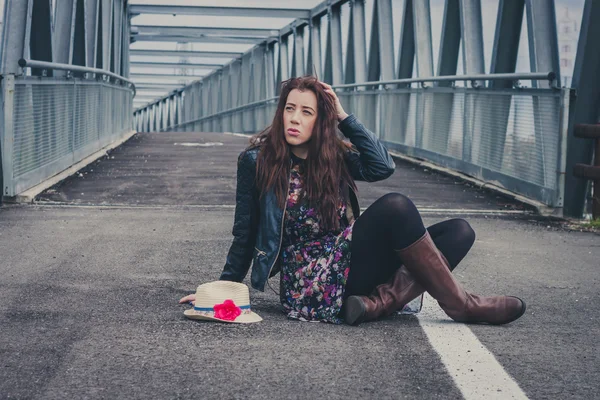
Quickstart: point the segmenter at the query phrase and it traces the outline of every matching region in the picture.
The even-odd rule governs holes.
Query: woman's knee
[[[404,227],[401,229],[416,228],[422,225],[421,217],[414,203],[407,197],[399,193],[388,193],[377,200],[378,206],[374,207],[382,212],[378,212],[382,224],[390,224],[397,227]]]
[[[476,237],[476,233],[468,222],[463,219],[457,218],[451,220],[454,226],[453,231],[456,235],[462,241],[470,246],[472,246],[475,241]]]
[[[409,212],[413,212],[417,211],[416,207],[410,198],[400,193],[391,192],[381,197],[377,202],[381,201],[387,209],[393,209],[397,211],[406,213]]]

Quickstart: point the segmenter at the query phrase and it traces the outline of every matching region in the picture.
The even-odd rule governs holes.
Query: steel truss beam
[[[168,79],[183,79],[194,80],[201,79],[207,75],[186,75],[164,74],[159,74],[137,73],[131,73],[130,76],[131,79],[142,78]]]
[[[157,68],[182,68],[209,69],[213,69],[223,67],[223,64],[194,63],[171,63],[151,62],[131,61],[130,63],[131,67]]]
[[[158,14],[181,15],[225,16],[242,17],[293,18],[309,18],[311,10],[303,9],[281,8],[238,7],[191,6],[146,5],[129,5],[131,16],[142,14]]]
[[[556,73],[556,82],[561,82],[559,73],[560,69],[554,0],[526,0],[526,6],[528,29],[530,63],[532,72],[547,71],[552,71]],[[533,97],[533,114],[538,116],[535,121],[535,144],[537,153],[544,155],[538,158],[539,164],[532,170],[537,172],[536,179],[542,180],[544,185],[549,185],[550,179],[553,179],[552,175],[557,169],[552,156],[554,150],[549,146],[544,146],[545,136],[554,131],[555,123],[552,118],[541,118],[546,107],[553,107],[556,100],[552,98],[543,98]],[[533,82],[534,87],[550,88],[550,82]]]
[[[345,83],[350,83],[367,82],[367,77],[366,41],[365,20],[365,4],[364,0],[351,0],[350,7],[349,26],[346,57],[346,62]]]
[[[170,82],[161,83],[146,81],[136,81],[134,83],[137,89],[138,85],[153,86],[151,85],[158,86],[175,87],[179,87],[185,85],[176,82],[168,83]]]
[[[135,49],[130,49],[130,55],[135,56],[146,56],[169,57],[188,57],[211,58],[234,58],[239,57],[244,53],[238,52],[232,52],[200,51],[190,51],[168,50],[157,50]]]
[[[134,42],[176,42],[183,43],[187,42],[200,43],[212,43],[235,44],[257,44],[262,42],[265,38],[253,37],[244,37],[222,36],[188,37],[190,36],[172,36],[150,35],[145,35],[141,36],[133,36],[131,40]]]
[[[458,64],[459,49],[462,35],[461,31],[463,27],[461,23],[461,9],[464,5],[464,1],[458,0],[446,0],[444,10],[444,15],[438,61],[438,75],[456,75]],[[435,126],[440,128],[431,133],[437,137],[429,143],[432,149],[438,152],[445,152],[448,142],[450,132],[454,101],[454,93],[440,93],[433,98],[433,112],[435,116],[436,122]],[[435,83],[436,86],[451,86],[453,82],[445,81]]]
[[[223,28],[217,27],[193,27],[142,25],[133,25],[131,34],[135,38],[143,36],[165,36],[199,37],[203,37],[207,35],[222,36],[229,36],[265,38],[278,35],[280,30],[251,28],[241,28],[227,27]]]
[[[307,65],[307,72],[311,74],[315,75],[319,77],[323,76],[322,74],[321,51],[321,22],[320,18],[311,18],[309,28],[310,30],[309,45]]]
[[[292,69],[291,76],[300,76],[305,75],[305,71],[304,48],[304,34],[306,25],[302,25],[294,28],[292,36],[293,43],[292,54]]]
[[[517,56],[523,22],[523,17],[525,6],[524,0],[500,0],[497,17],[490,73],[514,73],[516,69]],[[487,112],[495,112],[494,117],[498,122],[487,127],[490,133],[481,137],[480,156],[482,160],[486,156],[491,168],[498,169],[502,166],[508,124],[512,100],[511,96],[491,96],[488,100]],[[512,87],[512,81],[497,81],[489,82],[489,87],[499,89],[508,89]]]
[[[341,4],[336,6],[331,6],[328,10],[327,14],[328,22],[328,27],[326,45],[324,80],[335,85],[341,84],[344,82],[343,77],[342,44],[341,27]]]
[[[169,91],[179,88],[181,88],[185,86],[184,84],[177,84],[171,85],[165,84],[143,83],[135,83],[136,91],[151,90],[164,90],[162,89]]]
[[[481,0],[460,0],[460,8],[461,28],[464,74],[470,75],[485,74],[483,46],[483,35],[481,5]],[[463,159],[467,160],[471,159],[478,160],[479,165],[490,165],[490,150],[483,134],[488,127],[490,119],[488,115],[490,108],[480,100],[476,103],[476,97],[467,97],[465,104],[465,111],[469,116],[468,130],[463,140]],[[478,81],[473,83],[483,87],[486,82]],[[503,154],[503,148],[496,153]],[[498,164],[492,168],[500,168]],[[449,124],[446,130],[450,128]],[[502,160],[502,154],[499,159]],[[499,158],[495,157],[494,161]]]

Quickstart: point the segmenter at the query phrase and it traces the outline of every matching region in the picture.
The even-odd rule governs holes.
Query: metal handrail
[[[470,81],[474,82],[479,81],[502,80],[510,80],[514,81],[523,80],[548,80],[551,84],[556,78],[556,74],[553,72],[549,72],[545,73],[505,73],[489,74],[467,75],[457,75],[437,76],[402,79],[383,81],[378,81],[348,84],[335,85],[333,88],[350,88],[366,86],[375,86],[381,85],[404,84],[449,81]]]
[[[55,63],[35,60],[21,59],[18,62],[20,67],[25,68],[24,67],[57,70],[62,70],[74,72],[91,73],[110,77],[118,81],[124,82],[132,86],[135,95],[136,91],[135,84],[131,81],[121,76],[109,71],[93,68],[67,64]]]
[[[479,81],[504,80],[510,80],[514,81],[523,80],[549,80],[551,87],[556,78],[555,72],[548,72],[546,73],[506,73],[490,74],[468,75],[452,75],[414,78],[383,81],[375,81],[350,84],[332,85],[333,89],[353,88],[365,86],[391,85],[432,82],[451,81],[470,81],[475,82]],[[136,112],[149,106],[160,102],[179,93],[184,91],[191,84],[182,88],[178,88],[161,97],[157,98],[153,103],[148,103],[143,107],[136,109]],[[255,105],[273,100],[273,98],[254,102],[252,103],[219,112],[211,115],[212,116],[234,111],[238,109]],[[193,122],[194,121],[188,121],[184,123]],[[207,117],[199,117],[202,119]]]

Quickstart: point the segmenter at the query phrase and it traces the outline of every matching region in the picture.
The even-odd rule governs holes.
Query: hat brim
[[[195,320],[200,320],[220,322],[231,323],[250,323],[259,322],[263,319],[257,314],[253,312],[241,314],[233,321],[229,320],[224,320],[213,317],[208,316],[197,313],[194,309],[189,309],[184,311],[184,314],[187,318]]]

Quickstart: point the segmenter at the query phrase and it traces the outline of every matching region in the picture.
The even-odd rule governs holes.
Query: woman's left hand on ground
[[[325,92],[332,96],[335,102],[337,118],[340,122],[344,120],[348,115],[344,110],[338,97],[333,89],[329,84],[323,82],[319,82],[325,87]]]
[[[195,301],[196,299],[195,294],[191,294],[189,295],[184,297],[179,300],[179,304],[190,303],[190,301],[192,305],[195,305]]]

